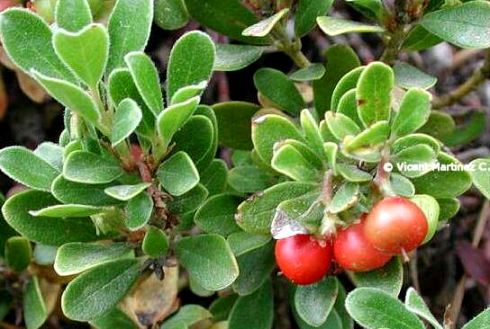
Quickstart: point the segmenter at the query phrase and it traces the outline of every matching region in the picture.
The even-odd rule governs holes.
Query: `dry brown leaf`
[[[16,74],[20,87],[24,94],[28,96],[31,100],[37,103],[43,103],[48,98],[48,94],[44,90],[37,82],[26,74],[21,71],[15,70]]]
[[[45,303],[47,312],[47,314],[51,314],[54,310],[58,303],[61,290],[61,285],[56,283],[51,282],[43,278],[39,280],[40,284],[40,289],[44,298]]]
[[[177,298],[178,290],[178,267],[165,267],[165,279],[161,281],[153,274],[149,276],[141,278],[136,284],[129,295],[122,301],[121,306],[122,310],[131,318],[142,327],[150,326],[164,319],[170,314],[174,312],[177,308],[179,303]]]

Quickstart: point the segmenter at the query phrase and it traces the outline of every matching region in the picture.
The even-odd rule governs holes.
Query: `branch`
[[[460,101],[464,97],[470,93],[474,90],[490,76],[490,50],[487,51],[485,61],[482,67],[475,71],[468,80],[447,94],[433,100],[432,107],[433,105],[433,109],[440,109],[454,104]]]

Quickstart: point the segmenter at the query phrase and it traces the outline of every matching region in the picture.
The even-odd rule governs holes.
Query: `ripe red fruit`
[[[373,270],[382,267],[390,260],[392,256],[375,249],[367,240],[364,234],[364,215],[360,223],[353,224],[343,230],[338,231],[333,246],[335,261],[344,269],[355,272],[361,272]]]
[[[428,222],[422,210],[414,203],[402,197],[387,197],[376,204],[368,215],[365,224],[365,235],[367,240],[376,248],[381,251],[389,253],[396,254],[403,252],[408,252],[418,247],[424,240],[427,234],[428,228]]]
[[[302,234],[278,240],[275,247],[275,256],[277,264],[284,275],[293,282],[300,285],[306,285],[314,283],[323,278],[327,273],[331,263],[332,257],[331,245],[329,243],[321,242],[306,234]]]

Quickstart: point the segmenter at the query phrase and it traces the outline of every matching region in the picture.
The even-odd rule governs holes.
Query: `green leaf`
[[[92,15],[91,10],[89,4],[86,0],[60,0],[56,2],[55,14],[55,18],[57,26],[65,30],[72,32],[77,32],[81,30],[88,25],[92,23]],[[90,46],[90,44],[86,44],[85,46]],[[85,49],[77,49],[82,51]]]
[[[129,70],[123,69],[115,69],[109,77],[109,93],[114,105],[120,104],[124,100],[128,98],[136,102],[140,108],[142,113],[142,119],[140,124],[137,129],[138,133],[148,137],[154,137],[155,118],[154,114],[146,105],[140,94],[130,73]]]
[[[215,156],[218,145],[214,121],[216,121],[211,116],[196,114],[198,115],[193,115],[189,120],[174,136],[172,140],[174,144],[173,152],[184,151],[189,155],[195,164],[197,169],[201,171],[207,167]],[[196,113],[201,109],[206,109],[206,112],[214,114],[210,108],[198,106]],[[188,138],[197,131],[199,131],[199,138]]]
[[[257,21],[256,15],[242,5],[240,0],[228,0],[224,2],[221,0],[185,0],[186,7],[193,18],[201,24],[229,37],[236,40],[241,41],[247,44],[265,44],[269,43],[269,38],[259,38],[242,36],[242,32],[245,27],[255,24]]]
[[[308,161],[299,150],[292,145],[288,144],[284,144],[277,147],[274,151],[273,157],[271,161],[271,165],[274,169],[283,174],[286,175],[294,180],[309,182],[317,182],[321,178],[321,174],[313,164]]]
[[[213,315],[213,319],[216,321],[223,321],[228,319],[229,314],[235,303],[238,297],[236,294],[231,294],[222,296],[221,296],[214,300],[211,304],[209,308],[210,311]]]
[[[356,91],[358,104],[358,113],[361,120],[366,126],[369,126],[377,121],[390,119],[391,105],[391,93],[394,86],[394,73],[390,67],[380,62],[373,62],[366,67],[361,74],[358,82]]]
[[[27,329],[37,329],[41,327],[47,319],[48,315],[47,307],[42,295],[38,279],[37,277],[33,277],[26,285],[23,300],[24,319],[25,323]]]
[[[110,39],[110,43],[109,60],[107,66],[107,72],[110,73],[115,69],[124,65],[124,59],[125,55],[133,51],[141,51],[145,48],[149,38],[153,16],[153,1],[149,0],[118,0],[109,19],[108,28]]]
[[[460,203],[458,199],[456,198],[439,198],[441,199],[437,199],[440,208],[439,221],[441,222],[449,220],[457,214],[460,208]]]
[[[76,33],[69,32],[62,29],[55,32],[53,38],[53,43],[56,53],[65,64],[72,69],[76,76],[82,80],[88,87],[95,91],[98,83],[102,78],[107,63],[109,52],[109,36],[105,27],[100,24],[91,24],[80,31]]]
[[[163,140],[163,144],[166,146],[170,145],[172,138],[177,131],[189,120],[196,110],[200,100],[200,96],[196,96],[184,102],[175,104],[168,107],[162,112],[158,116],[157,121],[157,125],[159,133]]]
[[[100,114],[98,107],[88,93],[79,87],[67,81],[53,78],[43,75],[37,71],[33,71],[32,73],[39,84],[53,97],[64,106],[77,113],[80,115],[90,123],[97,126],[99,124]]]
[[[184,87],[183,87],[176,91],[171,100],[170,105],[175,105],[175,104],[184,102],[196,96],[200,96],[204,90],[207,86],[207,81],[203,81],[197,84]]]
[[[428,135],[416,133],[417,134],[412,134],[399,138],[393,143],[392,148],[392,153],[395,154],[400,152],[408,148],[422,144],[429,146],[437,155],[441,149],[441,143],[434,138]]]
[[[226,44],[216,44],[216,56],[214,66],[214,71],[235,71],[240,70],[250,65],[258,60],[262,55],[264,51],[263,47],[248,45]]]
[[[175,92],[179,89],[186,86],[196,84],[210,79],[214,65],[215,55],[215,47],[213,42],[209,36],[199,31],[195,31],[184,34],[174,45],[170,54],[167,70],[167,87],[168,99],[172,99]]]
[[[403,283],[403,268],[399,257],[395,257],[382,268],[367,272],[352,273],[352,278],[357,287],[369,287],[378,289],[395,297],[399,296]]]
[[[431,107],[431,94],[430,94],[422,89],[412,88],[403,96],[398,113],[393,121],[392,128],[393,133],[397,136],[402,136],[407,135],[416,131],[424,125],[428,121]]]
[[[294,296],[294,302],[295,308],[299,316],[308,324],[314,327],[318,327],[325,323],[335,303],[338,292],[338,280],[334,277],[328,277],[316,283],[309,285],[297,287]]]
[[[392,161],[396,163],[396,166],[400,173],[407,177],[413,178],[415,177],[419,177],[427,173],[430,169],[430,165],[434,164],[436,159],[437,155],[430,146],[422,144],[419,145],[411,146],[397,153],[392,157]],[[410,167],[415,165],[415,168]],[[421,168],[416,166],[422,166]],[[425,167],[422,165],[426,165]]]
[[[413,88],[417,88],[428,89],[434,86],[437,82],[437,78],[427,74],[412,65],[402,62],[396,64],[393,68],[395,76],[395,81],[396,85],[406,89]]]
[[[363,327],[369,329],[389,328],[406,329],[421,329],[425,328],[422,322],[413,314],[409,312],[399,300],[387,293],[376,288],[358,288],[349,293],[346,300],[346,306],[347,310],[357,323]]]
[[[317,153],[317,155],[324,156],[324,150],[323,139],[320,132],[317,121],[316,120],[308,109],[306,109],[302,111],[301,110],[300,121],[303,132],[305,138],[310,147]]]
[[[156,115],[162,111],[163,107],[163,97],[157,70],[151,59],[144,53],[139,51],[128,53],[124,58],[125,62],[130,72],[136,86],[145,103],[152,112]]]
[[[342,177],[351,182],[366,182],[372,180],[372,175],[352,165],[340,164],[340,163],[336,165],[337,170]]]
[[[52,182],[58,175],[57,170],[54,168],[47,162],[24,147],[16,146],[12,146],[0,150],[0,170],[14,180],[26,186],[39,190],[50,191]]]
[[[164,232],[156,227],[150,226],[146,232],[145,236],[142,243],[142,249],[145,254],[153,258],[164,257],[167,253],[169,246],[169,242],[168,238]]]
[[[62,296],[61,303],[64,314],[69,318],[78,321],[89,321],[97,318],[111,309],[119,303],[129,290],[140,274],[140,265],[137,259],[120,259],[99,265],[80,275],[68,284]]]
[[[490,318],[490,309],[488,308],[482,312],[474,318],[467,323],[462,329],[477,329],[484,328],[488,325]]]
[[[199,228],[208,233],[214,233],[227,236],[240,230],[235,221],[235,213],[237,208],[240,203],[240,199],[230,195],[222,194],[221,195],[217,195],[210,198],[199,208],[195,215],[194,220]]]
[[[122,258],[131,258],[135,256],[132,249],[127,243],[114,243],[110,244],[100,243],[88,243],[74,242],[65,244],[58,248],[54,264],[54,268],[57,274],[62,276],[66,276],[78,274],[94,267],[98,265]]]
[[[29,214],[29,211],[48,207],[58,203],[52,196],[44,192],[30,190],[16,194],[5,203],[2,209],[3,215],[10,226],[25,237],[32,241],[49,245],[59,245],[70,242],[77,241],[90,241],[102,238],[104,236],[97,236],[95,228],[92,222],[86,218],[62,218],[56,219],[45,217],[34,217]]]
[[[196,236],[186,237],[176,242],[175,249],[177,257],[181,264],[188,270],[191,277],[201,286],[205,289],[213,291],[224,289],[232,284],[238,276],[239,272],[238,265],[229,246],[224,238],[215,234],[203,234]],[[207,251],[204,257],[202,253],[203,249]]]
[[[260,116],[255,118],[252,123],[252,139],[255,149],[260,157],[267,163],[271,162],[273,154],[273,148],[275,143],[286,139],[293,139],[302,141],[303,139],[297,127],[289,120],[283,116],[271,114]]]
[[[236,167],[232,169],[228,172],[228,183],[231,188],[238,192],[243,194],[252,193],[266,189],[270,185],[271,177],[263,170],[253,165],[248,165],[246,166],[242,166]]]
[[[239,231],[231,234],[228,236],[227,240],[235,256],[237,257],[243,254],[250,252],[263,246],[268,243],[272,238],[268,236],[258,235],[254,235],[243,231]]]
[[[254,24],[248,27],[242,31],[242,36],[259,37],[264,37],[270,34],[272,30],[289,11],[289,8],[284,8],[278,12],[273,15]]]
[[[357,135],[351,138],[346,138],[344,141],[344,149],[346,152],[365,148],[371,148],[375,149],[380,147],[387,142],[390,132],[391,127],[387,121],[378,121],[368,128]]]
[[[298,70],[291,74],[289,77],[291,80],[299,82],[306,81],[320,80],[326,71],[324,65],[319,63],[312,63],[312,64],[304,68]]]
[[[63,171],[62,170],[63,164],[63,149],[60,145],[50,142],[44,142],[39,144],[33,152],[34,154],[50,164],[54,168],[59,172]]]
[[[332,0],[299,0],[297,10],[295,14],[295,31],[297,36],[301,38],[312,30],[316,24],[316,20],[318,16],[325,15],[331,7],[334,1]]]
[[[414,288],[410,287],[407,291],[405,297],[405,307],[410,311],[421,317],[432,325],[436,329],[443,329],[443,328],[434,317],[423,299],[417,292]]]
[[[147,189],[152,183],[140,183],[133,185],[124,185],[112,186],[105,189],[104,192],[108,195],[115,199],[123,201],[128,201],[134,198]]]
[[[449,114],[439,111],[431,111],[428,121],[423,127],[419,129],[419,133],[424,133],[432,136],[438,139],[442,140],[452,135],[455,129],[455,123],[453,118]]]
[[[339,317],[341,322],[341,326],[339,326],[340,328],[345,329],[353,329],[354,325],[353,320],[348,313],[345,307],[346,291],[342,284],[338,281],[338,295],[335,302],[334,309]],[[327,329],[330,327],[325,327],[325,329]]]
[[[66,160],[63,170],[63,176],[70,181],[87,184],[102,184],[111,182],[123,175],[124,172],[117,160],[113,158],[102,157],[101,155],[96,154],[84,151],[76,151],[71,153]]]
[[[428,223],[428,231],[424,240],[421,244],[424,244],[431,240],[435,233],[439,225],[439,221],[440,209],[439,205],[436,199],[428,195],[423,195],[419,194],[412,197],[410,200],[416,204],[424,213]]]
[[[218,134],[220,144],[234,149],[249,150],[253,148],[253,144],[251,138],[251,126],[252,118],[256,112],[261,108],[257,105],[252,103],[236,101],[217,103],[212,107],[216,116],[218,123]]]
[[[28,10],[13,8],[3,12],[1,16],[0,25],[0,33],[2,44],[7,54],[12,61],[28,75],[33,69],[50,77],[75,81],[73,75],[57,56],[52,45],[52,33],[48,25],[39,16]]]
[[[471,178],[470,174],[464,171],[443,171],[439,170],[437,171],[432,171],[420,177],[418,177],[412,180],[418,194],[427,194],[437,198],[452,198],[461,195],[471,187]],[[452,165],[463,165],[457,159],[445,153],[440,152],[437,159],[439,163],[448,167]]]
[[[150,220],[154,205],[152,197],[146,193],[142,193],[137,196],[131,199],[127,204],[125,209],[126,215],[126,219],[125,224],[129,229],[134,231],[139,229],[143,227]]]
[[[31,262],[32,256],[32,249],[29,240],[23,237],[15,236],[8,239],[5,244],[5,256],[4,258],[7,266],[14,271],[19,273],[23,271],[28,267]]]
[[[154,19],[156,24],[163,29],[168,30],[175,30],[181,28],[187,24],[189,20],[189,14],[185,5],[185,0],[156,0],[154,10],[155,11],[154,15],[155,15]]]
[[[254,82],[256,87],[259,92],[275,104],[281,109],[286,111],[291,114],[298,115],[302,109],[306,107],[305,101],[292,81],[283,73],[275,69],[267,68],[262,68],[257,71],[254,76]]]
[[[91,185],[80,183],[72,182],[66,179],[60,174],[53,182],[51,187],[53,196],[61,202],[67,204],[79,204],[95,206],[106,206],[118,204],[120,202],[106,195],[103,190],[108,186],[104,185]]]
[[[261,194],[252,196],[241,204],[238,208],[236,218],[238,225],[245,231],[249,233],[267,235],[265,234],[270,234],[270,227],[277,207],[282,201],[292,199],[303,195],[309,192],[316,187],[316,185],[299,182],[283,182],[272,187],[266,190]]]
[[[350,91],[355,89],[361,74],[364,70],[366,66],[362,66],[353,69],[349,71],[344,75],[340,79],[334,86],[335,90],[334,88],[331,98],[331,110],[338,111],[340,101],[345,94]],[[357,111],[357,101],[356,103],[356,113]],[[359,59],[357,59],[358,64],[359,66]],[[352,49],[351,52],[355,54]]]
[[[400,195],[406,197],[412,197],[415,193],[415,188],[411,182],[410,180],[399,174],[395,173],[391,173],[390,176],[390,181],[391,187],[395,194]]]
[[[222,193],[225,189],[227,181],[227,165],[223,160],[219,159],[213,159],[212,163],[200,174],[200,183],[203,184],[208,191],[210,196]]]
[[[257,290],[252,294],[238,298],[233,307],[229,316],[229,329],[248,329],[252,328],[257,329],[271,329],[272,327],[274,314],[274,306],[272,286],[270,281],[266,281],[261,288]]]
[[[240,256],[236,256],[240,271],[240,274],[233,284],[233,290],[241,296],[249,295],[253,293],[263,285],[265,281],[269,279],[271,274],[275,267],[274,250],[274,244],[271,242],[247,252],[243,252]]]
[[[57,205],[51,206],[37,210],[29,211],[29,214],[35,217],[43,217],[62,218],[71,217],[73,218],[88,217],[95,214],[103,212],[103,209],[101,208],[91,206],[72,204],[65,204],[61,205]]]
[[[330,36],[335,36],[346,33],[350,33],[354,32],[359,33],[379,33],[384,32],[384,28],[380,26],[369,25],[357,22],[334,17],[325,16],[317,17],[317,22],[321,30],[326,34]]]
[[[469,163],[473,170],[470,171],[470,173],[473,183],[478,189],[486,198],[490,200],[490,182],[489,178],[490,164],[490,159],[477,159]]]
[[[358,201],[359,193],[359,185],[351,182],[347,182],[342,184],[336,192],[330,203],[328,207],[329,212],[334,213],[338,213],[343,211],[351,207]]]
[[[424,15],[421,24],[424,28],[446,41],[463,48],[475,48],[482,49],[490,47],[490,22],[488,18],[490,14],[490,4],[485,1],[473,1],[457,6],[452,6]]]
[[[208,192],[202,184],[197,184],[194,188],[182,195],[174,198],[168,203],[168,210],[172,213],[176,215],[182,215],[189,214],[194,211],[201,206],[208,196]]]
[[[408,34],[405,40],[402,45],[402,49],[410,51],[419,51],[427,49],[432,47],[442,42],[442,39],[426,30],[422,25],[416,25]]]
[[[385,8],[381,0],[347,0],[347,3],[359,12],[364,16],[370,19],[372,19],[377,21],[381,21],[386,18],[387,13]]]
[[[189,191],[199,183],[199,174],[192,160],[186,152],[178,152],[173,155],[162,164],[158,169],[157,176],[163,188],[172,195],[179,196]]]
[[[354,136],[362,132],[361,131],[358,125],[352,120],[348,117],[340,113],[329,111],[325,113],[325,121],[329,129],[333,135],[335,137],[339,140],[342,140],[349,135]]]
[[[138,328],[134,322],[129,318],[127,314],[122,311],[118,308],[113,308],[112,310],[100,317],[89,322],[91,325],[98,329],[110,329],[114,328],[125,329],[136,329]]]
[[[211,318],[212,314],[208,310],[201,306],[197,305],[189,304],[181,307],[178,312],[163,323],[161,327],[163,329],[176,329],[185,328],[189,328],[201,321]]]
[[[357,108],[356,89],[351,89],[343,95],[340,99],[336,109],[332,109],[335,111],[343,114],[347,116],[355,122],[358,126],[362,126],[363,124],[360,119],[358,113]]]
[[[469,143],[477,139],[482,135],[486,128],[486,122],[487,120],[485,111],[472,111],[471,115],[466,123],[458,127],[449,135],[443,138],[443,143],[447,146],[456,146]]]
[[[120,103],[117,108],[115,113],[113,125],[110,138],[113,146],[116,146],[130,136],[136,129],[140,123],[142,119],[142,112],[137,103],[131,99],[127,98]]]
[[[354,69],[360,65],[359,59],[353,49],[346,45],[334,45],[329,47],[325,53],[326,60],[325,65],[326,72],[320,80],[313,81],[314,101],[315,109],[320,116],[329,110],[334,110],[338,107],[335,102],[336,97],[336,93],[340,100],[340,91],[334,91],[340,89],[341,81],[345,81],[349,77],[353,75],[348,72],[359,71]],[[358,76],[357,76],[352,86],[344,91],[355,88]],[[341,84],[345,86],[345,82]],[[336,87],[338,83],[339,87]]]

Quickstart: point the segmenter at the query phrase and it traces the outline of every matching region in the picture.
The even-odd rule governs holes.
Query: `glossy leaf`
[[[109,187],[104,190],[105,193],[115,199],[123,201],[128,201],[136,197],[150,186],[151,186],[151,183],[141,183],[133,185],[118,185]]]
[[[208,310],[203,307],[199,305],[188,304],[181,307],[177,313],[164,322],[161,328],[164,329],[173,329],[188,328],[198,324],[201,321],[211,318],[212,314]]]
[[[32,258],[32,249],[30,241],[23,237],[15,236],[8,239],[5,244],[5,253],[4,258],[7,266],[15,272],[20,273],[25,270],[26,270],[30,263]]]
[[[193,211],[194,211],[202,205],[203,201],[205,201],[208,195],[208,191],[206,189],[202,184],[197,184],[194,188],[180,196],[173,198],[168,204],[168,210],[172,213],[178,215],[183,215],[187,214],[191,215]]]
[[[169,241],[168,238],[163,231],[155,227],[150,226],[147,231],[143,240],[142,245],[142,249],[145,254],[153,258],[164,257],[167,253],[169,245]]]
[[[312,30],[316,24],[316,18],[319,16],[325,15],[332,5],[334,1],[332,0],[299,0],[297,10],[295,14],[295,32],[298,37],[302,37]]]
[[[338,109],[340,100],[345,94],[351,90],[355,90],[356,86],[361,74],[365,70],[365,65],[360,67],[354,68],[349,71],[342,76],[340,78],[334,87],[334,89],[331,98],[331,109],[336,111]],[[359,59],[357,59],[357,67],[359,64]],[[352,49],[350,53],[355,54]],[[357,107],[357,101],[356,104]]]
[[[260,168],[256,166],[250,165],[245,166],[241,166],[231,169],[228,173],[228,183],[231,188],[240,193],[254,193],[265,189],[269,187],[271,178],[265,171]]]
[[[438,139],[442,140],[452,135],[455,129],[455,122],[453,118],[449,114],[439,111],[431,111],[429,118],[427,122],[424,126],[420,128],[419,132],[427,134],[432,136]]]
[[[120,103],[117,108],[115,113],[113,125],[110,138],[113,146],[116,146],[130,136],[136,129],[140,123],[143,115],[137,103],[131,99],[127,98]]]
[[[395,297],[399,296],[403,283],[403,268],[399,257],[395,257],[383,267],[379,269],[367,272],[362,272],[352,273],[352,278],[357,287],[369,287],[378,289]],[[381,276],[383,279],[379,280]]]
[[[437,78],[430,75],[409,64],[402,62],[396,64],[393,68],[395,76],[395,83],[399,86],[406,89],[413,88],[417,88],[428,89],[434,86],[437,82]]]
[[[333,135],[335,137],[339,140],[341,140],[348,136],[354,136],[360,133],[361,131],[359,127],[355,122],[348,117],[342,114],[329,111],[325,115],[325,121],[329,129]]]
[[[438,228],[439,224],[440,208],[437,200],[432,197],[428,195],[420,195],[420,194],[412,197],[410,200],[416,204],[423,212],[427,220],[428,224],[428,231],[424,240],[422,244],[429,242],[435,234]]]
[[[273,293],[270,281],[266,281],[261,288],[257,290],[252,294],[238,298],[233,307],[229,316],[229,329],[246,329],[250,328],[259,329],[272,329],[274,310]]]
[[[338,163],[336,167],[339,174],[347,180],[351,182],[363,182],[370,181],[372,178],[371,174],[360,169],[355,166],[342,164]]]
[[[138,328],[134,322],[129,318],[127,314],[122,311],[118,308],[111,309],[112,310],[100,317],[89,322],[91,325],[98,329],[109,329],[113,328],[128,329],[136,329]]]
[[[24,321],[27,329],[37,329],[41,327],[48,318],[48,313],[46,303],[43,298],[40,287],[38,277],[33,277],[27,284],[25,288],[25,292],[23,298]]]
[[[196,96],[200,96],[203,92],[204,90],[207,86],[207,81],[206,81],[199,82],[201,83],[180,88],[173,96],[170,102],[170,105],[173,105],[184,102]]]
[[[103,190],[108,186],[104,185],[91,185],[73,182],[66,179],[61,175],[55,179],[51,187],[53,196],[61,202],[67,204],[79,204],[95,206],[108,206],[117,204],[120,202],[107,195]]]
[[[231,285],[238,276],[239,271],[237,263],[229,246],[224,238],[218,235],[212,234],[202,234],[202,235],[187,237],[183,238],[177,242],[175,247],[176,254],[180,262],[189,272],[192,278],[201,286],[205,289],[214,291],[226,288]],[[201,254],[206,251],[206,258]]]
[[[142,193],[137,196],[131,199],[127,204],[125,209],[126,215],[126,226],[131,230],[137,230],[143,227],[150,219],[153,209],[154,203],[152,198],[146,193]]]
[[[56,205],[44,208],[37,210],[33,210],[28,213],[35,217],[43,217],[62,218],[71,217],[73,218],[88,217],[95,214],[103,212],[104,209],[96,207],[83,205],[69,204],[65,204],[61,205]]]
[[[99,265],[80,275],[67,286],[62,296],[61,304],[64,314],[71,319],[79,321],[89,321],[97,318],[116,306],[129,290],[140,274],[139,265],[137,259],[121,259]]]
[[[185,5],[185,0],[155,0],[154,16],[155,15],[154,19],[156,24],[163,29],[168,30],[173,30],[181,28],[187,24],[189,20],[189,14]]]
[[[225,189],[227,181],[227,177],[228,171],[226,163],[220,159],[214,159],[210,165],[200,174],[200,183],[204,185],[208,191],[210,196],[222,193]]]
[[[58,144],[50,142],[44,142],[39,144],[33,152],[34,154],[50,164],[55,169],[60,172],[62,171],[63,163],[63,148]]]
[[[378,121],[371,126],[354,137],[350,138],[344,140],[344,147],[346,151],[350,151],[359,149],[364,148],[375,148],[379,147],[387,141],[390,134],[390,124],[386,121]]]
[[[330,212],[335,214],[343,211],[353,206],[358,200],[359,188],[358,184],[353,183],[349,182],[345,182],[347,183],[342,184],[336,192],[329,205],[328,208]]]
[[[130,258],[134,255],[132,249],[128,244],[122,243],[105,244],[101,243],[88,243],[74,242],[65,244],[58,248],[54,264],[54,269],[58,275],[65,276],[81,273],[98,265],[122,258]]]
[[[279,172],[297,181],[314,182],[318,181],[320,174],[316,169],[302,154],[297,148],[289,144],[280,145],[275,151],[271,162],[272,167]]]
[[[239,231],[231,234],[228,236],[227,240],[235,256],[239,256],[259,248],[263,246],[268,243],[271,239],[270,237],[261,235],[254,235],[243,231]]]
[[[204,232],[220,234],[220,235],[227,236],[240,230],[235,221],[235,215],[236,209],[240,203],[240,199],[230,195],[222,194],[221,195],[217,195],[210,198],[202,205],[196,213],[194,219],[198,227],[200,227]]]
[[[403,136],[415,132],[425,124],[429,118],[431,106],[430,102],[431,100],[431,95],[427,92],[421,89],[414,88],[407,91],[407,93],[402,98],[398,114],[396,115],[392,125],[392,131],[397,136]]]
[[[417,292],[414,288],[410,287],[407,291],[405,297],[405,307],[410,311],[416,314],[421,317],[427,321],[436,329],[443,329],[443,328],[434,317],[423,299]]]
[[[280,21],[289,11],[289,8],[284,8],[278,12],[273,15],[254,24],[248,27],[242,31],[242,36],[260,37],[264,37],[270,34],[273,29]]]
[[[487,325],[489,320],[490,320],[490,309],[488,308],[482,312],[474,318],[467,323],[462,329],[476,329],[483,328]]]
[[[178,152],[164,162],[158,169],[157,176],[163,188],[171,194],[177,196],[179,196],[189,191],[199,183],[199,174],[191,158],[184,152]]]
[[[476,159],[469,164],[475,169],[469,172],[472,178],[473,183],[478,189],[486,198],[490,200],[490,182],[489,178],[490,164],[490,159]]]
[[[307,67],[298,70],[291,74],[289,77],[291,80],[300,82],[303,81],[311,81],[321,79],[323,75],[324,75],[326,71],[324,66],[321,64],[317,63],[313,63]]]
[[[0,150],[0,167],[1,171],[14,180],[26,186],[39,190],[50,191],[52,182],[58,175],[57,170],[48,163],[24,147],[12,146]]]
[[[56,53],[60,58],[75,74],[79,78],[89,87],[93,90],[97,90],[97,85],[103,75],[107,63],[109,52],[109,36],[105,26],[98,24],[92,24],[87,26],[83,29],[76,33],[66,31],[62,29],[55,32],[53,38],[53,43]]]

